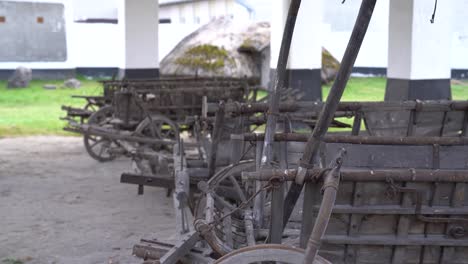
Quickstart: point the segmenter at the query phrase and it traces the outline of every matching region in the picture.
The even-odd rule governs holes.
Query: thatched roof
[[[214,20],[183,39],[162,61],[160,65],[160,71],[162,75],[190,76],[197,75],[201,77],[219,77],[246,78],[257,79],[261,78],[260,73],[259,57],[254,55],[270,48],[270,25],[268,22],[250,23],[243,24],[226,17]],[[322,54],[322,82],[327,83],[334,79],[339,67],[339,62],[323,47]]]
[[[254,57],[244,51],[259,52],[269,45],[270,39],[270,24],[265,22],[241,24],[229,18],[223,17],[214,20],[183,39],[162,61],[160,65],[161,74],[166,75],[197,75],[201,77],[206,77],[229,76],[235,78],[260,78],[260,70]],[[192,59],[193,54],[202,52],[209,53],[213,52],[213,47],[216,54],[205,54],[209,57],[212,56],[209,62],[205,62],[210,66],[206,67],[195,67],[194,64],[200,65],[199,57]]]

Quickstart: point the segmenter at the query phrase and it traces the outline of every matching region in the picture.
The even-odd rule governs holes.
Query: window
[[[171,23],[171,19],[169,18],[161,18],[160,20],[159,18],[159,23],[162,24],[170,24]]]
[[[38,24],[43,24],[44,22],[44,18],[42,17],[37,17],[36,21],[37,21]]]
[[[5,16],[0,16],[0,23],[5,23],[6,21],[6,20]]]

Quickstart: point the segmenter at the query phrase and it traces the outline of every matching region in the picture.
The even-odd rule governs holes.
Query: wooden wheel
[[[136,172],[148,175],[171,171],[170,170],[167,160],[163,157],[172,157],[172,151],[173,145],[167,144],[137,144],[137,149],[141,152],[157,153],[156,157],[148,158],[137,156],[133,157]],[[173,121],[166,117],[161,115],[156,115],[149,118],[145,118],[137,127],[134,133],[135,135],[170,141],[179,141],[179,130],[177,125]]]
[[[200,182],[199,187],[205,194],[200,197],[195,212],[195,219],[205,219],[204,223],[212,225],[213,234],[222,245],[221,247],[230,251],[234,249],[244,247],[251,243],[252,239],[255,240],[253,236],[253,228],[252,213],[253,201],[248,201],[255,193],[255,182],[251,181],[242,181],[241,174],[244,171],[255,171],[255,162],[251,160],[241,162],[226,167],[220,170],[207,182]],[[239,205],[243,205],[241,209],[235,210]],[[227,252],[216,252],[222,255]]]
[[[226,255],[214,262],[216,264],[236,264],[241,263],[245,264],[256,263],[276,263],[299,264],[304,264],[304,251],[303,249],[277,244],[266,244],[264,245],[259,245],[242,248],[232,252]],[[317,256],[313,264],[330,264],[332,263],[319,256]]]
[[[113,161],[116,157],[116,155],[110,152],[110,148],[118,148],[118,143],[105,137],[85,134],[84,137],[84,145],[86,150],[91,157],[96,160],[102,162]],[[103,126],[108,125],[111,118],[112,118],[113,110],[111,106],[104,106],[96,112],[92,114],[88,120],[88,125],[94,125]]]
[[[148,137],[158,139],[170,141],[179,141],[179,130],[178,125],[168,118],[164,116],[160,115],[156,115],[149,118],[145,118],[137,127],[134,133],[136,135]],[[164,144],[153,145],[149,146],[155,150],[162,150],[160,149],[168,150],[172,152],[172,145]]]
[[[97,112],[99,110],[99,106],[94,103],[90,102],[89,102],[85,105],[84,109],[92,112]]]

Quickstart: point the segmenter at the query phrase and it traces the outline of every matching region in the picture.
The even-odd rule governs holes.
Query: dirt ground
[[[24,138],[0,139],[0,263],[15,263],[11,260],[21,260],[25,263],[57,263],[61,264],[114,263],[141,263],[142,261],[130,255],[132,247],[141,237],[152,238],[173,239],[174,227],[174,213],[171,199],[165,197],[165,190],[146,187],[144,196],[137,196],[137,186],[119,183],[120,174],[131,169],[130,161],[123,159],[108,163],[99,163],[88,156],[84,149],[81,138],[63,137],[28,137]]]

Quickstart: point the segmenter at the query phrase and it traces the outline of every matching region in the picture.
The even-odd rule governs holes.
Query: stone
[[[46,84],[42,87],[47,90],[53,90],[57,89],[57,86],[53,84]]]
[[[74,78],[70,78],[72,79],[69,79],[64,82],[64,86],[68,88],[76,88],[74,89],[81,87],[81,82],[78,80]]]
[[[8,88],[23,88],[28,87],[30,82],[32,79],[32,70],[28,68],[24,67],[18,67],[8,81]]]

